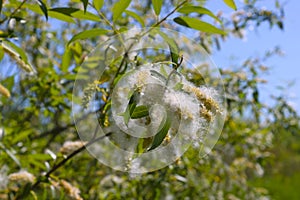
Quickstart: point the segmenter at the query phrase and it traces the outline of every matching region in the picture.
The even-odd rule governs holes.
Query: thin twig
[[[89,146],[100,140],[104,139],[112,134],[112,132],[110,132],[102,136],[95,138],[94,138],[85,145],[79,148],[73,152],[64,159],[52,167],[52,169],[46,173],[43,177],[49,178],[52,173],[53,173],[61,167],[69,160],[84,150]],[[139,38],[143,37],[143,36],[149,32],[154,28],[158,26],[162,23],[170,16],[174,13],[182,6],[190,0],[185,0],[174,8],[174,9],[163,18],[155,24],[147,31],[140,36]],[[133,46],[133,44],[129,46],[129,47],[124,54],[124,56],[122,60],[118,70],[113,79],[114,80],[118,75],[122,66],[127,58],[129,52]],[[114,31],[115,33],[119,33],[118,32],[115,28],[100,11],[97,11],[98,13]],[[42,181],[40,177],[32,186],[31,188],[32,190],[36,188]],[[25,0],[22,2],[24,3],[27,1]],[[98,130],[96,129],[95,133]],[[111,90],[110,93],[111,95]]]
[[[154,28],[158,26],[166,20],[173,14],[181,7],[188,2],[190,1],[188,0],[186,0],[184,1],[179,4],[169,13],[159,21],[155,24],[152,26],[151,27],[150,31],[153,27]]]
[[[20,9],[21,9],[21,8],[27,1],[28,0],[24,0],[10,15],[5,17],[5,18],[0,21],[0,25],[1,24],[6,21],[6,20],[10,18]]]
[[[89,146],[95,143],[96,142],[101,140],[111,135],[113,133],[111,132],[110,132],[89,141],[86,145],[84,145],[73,152],[64,159],[52,167],[52,169],[46,173],[43,177],[49,178],[52,173],[53,173],[61,167],[69,160],[84,150]],[[32,186],[31,188],[32,190],[36,188],[42,181],[42,180],[40,177]]]

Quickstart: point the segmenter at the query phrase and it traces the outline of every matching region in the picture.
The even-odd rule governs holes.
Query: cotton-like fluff
[[[35,179],[36,179],[35,176],[28,172],[23,170],[23,171],[18,172],[10,174],[8,177],[9,181],[13,182],[22,183],[34,183]]]

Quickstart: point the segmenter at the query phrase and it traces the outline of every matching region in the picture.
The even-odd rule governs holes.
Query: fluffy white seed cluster
[[[14,173],[13,173],[8,176],[9,181],[13,182],[22,183],[34,183],[35,179],[36,179],[35,176],[30,173],[26,171],[22,171]]]
[[[122,113],[126,109],[130,95],[129,96],[130,91],[137,91],[139,95],[138,101],[138,105],[147,105],[150,109],[151,124],[156,119],[162,119],[161,114],[166,113],[171,114],[172,124],[169,130],[169,134],[180,132],[188,135],[193,139],[201,138],[202,142],[206,128],[202,126],[208,126],[210,122],[212,122],[217,114],[221,114],[221,109],[217,100],[215,100],[217,96],[217,92],[214,90],[207,87],[197,87],[188,81],[181,75],[165,64],[159,63],[155,64],[147,64],[134,71],[130,72],[127,76],[120,81],[116,90],[116,104],[114,104],[117,113]],[[130,120],[130,121],[127,127],[124,125],[122,116],[115,118],[116,125],[126,132],[126,127],[129,131],[136,130],[141,130],[137,125],[141,126],[142,124],[137,122],[142,120]],[[152,109],[154,112],[151,111],[151,107],[159,105],[161,110],[165,109],[165,112],[158,112],[154,109]],[[147,131],[153,131],[154,129],[146,128],[148,124],[144,124]],[[158,127],[160,122],[156,122],[157,126]],[[170,140],[169,135],[166,136]]]
[[[51,181],[51,183],[55,188],[59,190],[63,190],[68,197],[73,200],[83,200],[83,199],[80,195],[80,190],[76,187],[71,184],[65,180],[61,180],[57,182],[55,181]]]
[[[76,150],[84,146],[87,142],[79,141],[66,141],[60,149],[59,152],[65,155],[69,155],[70,154]]]

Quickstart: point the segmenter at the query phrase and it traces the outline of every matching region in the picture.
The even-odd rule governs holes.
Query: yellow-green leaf
[[[94,21],[98,22],[101,21],[99,17],[96,15],[92,13],[87,11],[85,12],[81,10],[76,8],[58,7],[57,8],[53,8],[48,11],[50,11],[59,13],[76,18],[80,20],[87,20]]]
[[[160,130],[154,137],[152,145],[148,151],[152,150],[156,148],[162,143],[166,136],[170,128],[171,124],[171,120],[169,116],[167,116],[165,122],[163,122],[163,126]]]
[[[0,44],[0,61],[3,59],[4,55],[4,51],[2,46]]]
[[[63,72],[67,72],[68,69],[70,65],[71,61],[71,57],[72,55],[70,49],[67,47],[66,46],[64,53],[62,57],[61,69]]]
[[[176,42],[173,38],[171,38],[166,34],[160,31],[157,31],[157,32],[165,41],[166,43],[167,41],[170,51],[171,57],[173,65],[174,68],[178,67],[177,66],[179,55],[179,51],[180,51],[178,46]]]
[[[148,116],[149,114],[149,110],[147,106],[143,105],[139,106],[135,107],[135,108],[132,113],[131,115],[131,119],[136,119]]]
[[[101,11],[99,10],[103,7],[104,1],[104,0],[93,0],[93,4],[95,8],[99,11]]]
[[[113,15],[113,21],[115,21],[119,18],[129,5],[131,1],[132,0],[119,0],[118,2],[114,4],[112,9]]]
[[[205,14],[213,18],[219,22],[221,23],[220,19],[214,15],[211,11],[203,7],[197,6],[185,6],[178,10],[178,12],[185,14],[195,13],[204,14]]]
[[[229,7],[235,10],[237,10],[237,8],[234,0],[223,0]]]
[[[141,27],[145,27],[145,25],[144,21],[141,16],[131,11],[127,10],[126,9],[125,13],[133,18],[137,21],[143,26]]]
[[[63,21],[70,23],[75,23],[75,20],[70,16],[57,12],[53,11],[49,11],[48,13],[50,17]]]
[[[210,24],[202,21],[198,19],[189,17],[181,16],[183,17],[178,17],[174,19],[175,22],[183,26],[187,27],[204,32],[216,34],[220,34],[225,35],[226,33],[222,30],[221,30]]]
[[[81,32],[73,36],[69,42],[68,41],[68,45],[69,45],[73,42],[80,39],[85,39],[100,36],[98,35],[103,35],[107,33],[109,31],[104,29],[94,28],[96,29],[92,29]]]
[[[163,0],[152,0],[153,9],[154,9],[156,15],[159,15],[161,11],[161,8],[163,4]]]

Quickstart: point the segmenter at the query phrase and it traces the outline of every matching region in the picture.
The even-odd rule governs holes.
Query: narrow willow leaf
[[[89,20],[98,22],[101,21],[99,17],[96,15],[92,13],[87,11],[85,12],[81,10],[76,8],[61,7],[58,7],[54,8],[48,10],[50,11],[59,13],[76,18],[80,20]]]
[[[145,25],[144,21],[141,16],[131,11],[127,10],[126,9],[125,13],[133,18],[137,21],[143,26],[141,27],[145,27]]]
[[[73,42],[80,39],[85,39],[100,36],[98,35],[103,35],[107,33],[109,31],[104,29],[94,28],[96,29],[92,29],[81,32],[73,36],[70,41],[69,41],[67,45],[69,45]]]
[[[139,106],[135,107],[135,108],[132,113],[131,115],[131,119],[136,119],[144,117],[149,116],[149,110],[147,106],[143,105]]]
[[[237,8],[234,0],[223,0],[229,7],[235,10],[237,10]]]
[[[135,91],[134,91],[130,97],[130,99],[127,107],[124,113],[118,114],[121,116],[123,116],[125,124],[128,125],[130,119],[132,114],[136,107],[138,102],[139,96],[140,95],[139,92]]]
[[[173,89],[176,91],[182,90],[183,86],[183,84],[179,82],[177,83],[176,84]]]
[[[202,21],[195,18],[188,17],[182,16],[174,19],[175,22],[183,26],[187,27],[204,32],[215,34],[220,34],[225,35],[226,33],[222,30],[221,30],[210,24]]]
[[[18,158],[8,149],[0,142],[0,148],[5,151],[8,156],[19,166],[21,166],[21,164]]]
[[[80,9],[75,8],[63,7],[57,7],[49,9],[49,11],[53,11],[56,12],[70,16],[72,16],[73,13],[79,10]]]
[[[48,11],[48,16],[56,19],[70,23],[75,23],[75,21],[70,14],[61,13],[56,11],[52,11],[51,9],[49,10]],[[41,10],[38,5],[34,4],[24,4],[24,6],[23,7],[28,9],[31,10],[31,11],[41,15],[43,14]]]
[[[85,12],[86,12],[88,4],[88,0],[79,0],[83,3],[84,11]]]
[[[132,0],[119,0],[118,2],[114,4],[112,9],[113,15],[113,21],[115,21],[119,18],[129,5],[131,1]]]
[[[159,15],[161,11],[161,8],[163,4],[163,0],[152,0],[153,8],[155,12],[156,15]]]
[[[79,10],[71,14],[71,16],[80,20],[88,20],[98,22],[102,21],[101,20],[98,16],[94,14],[87,11],[85,12],[81,10]]]
[[[4,51],[2,45],[0,45],[0,61],[3,59],[4,55]]]
[[[48,19],[48,11],[47,7],[43,2],[42,0],[36,0],[36,1],[38,4],[44,15],[46,19],[47,21]]]
[[[176,42],[173,38],[171,38],[166,34],[160,31],[157,31],[157,32],[167,43],[169,47],[171,55],[171,58],[173,63],[173,67],[176,68],[177,66],[179,55],[179,48]]]
[[[205,14],[213,18],[217,21],[221,23],[221,20],[217,17],[209,10],[203,7],[197,6],[185,6],[178,10],[178,12],[185,14],[196,13],[201,14]]]
[[[167,82],[167,78],[165,76],[154,70],[150,70],[151,76],[153,76],[161,80],[165,83]]]
[[[1,15],[3,1],[1,0],[0,1],[0,13]]]
[[[93,4],[95,8],[99,11],[101,11],[99,10],[103,7],[104,1],[104,0],[93,0]]]
[[[62,57],[61,70],[63,72],[67,72],[70,65],[71,61],[72,54],[69,48],[67,47],[66,46],[64,53]]]
[[[27,56],[23,50],[23,49],[17,46],[13,43],[8,40],[3,40],[5,41],[1,41],[1,44],[4,52],[10,56],[19,66],[21,68],[27,72],[35,72],[34,68],[29,64]]]
[[[169,116],[167,116],[166,120],[163,125],[163,126],[160,130],[154,137],[152,145],[148,151],[150,151],[156,148],[162,143],[166,136],[170,128],[171,124],[171,120]]]
[[[149,138],[139,138],[138,143],[136,149],[136,153],[139,154],[144,153],[151,144],[153,139],[152,137],[147,137]]]
[[[160,73],[166,78],[168,78],[168,74],[165,69],[163,64],[162,66],[161,64],[160,69]]]
[[[50,11],[49,9],[48,15],[53,18],[66,22],[71,23],[75,23],[75,21],[71,16],[63,14],[64,13],[60,13],[55,11]]]

